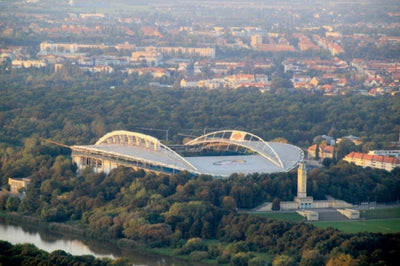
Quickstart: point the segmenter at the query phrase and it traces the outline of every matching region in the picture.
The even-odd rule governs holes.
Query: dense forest
[[[58,156],[48,171],[43,167],[32,176],[32,185],[22,201],[15,197],[4,196],[0,197],[0,208],[9,211],[17,211],[23,214],[36,216],[48,222],[56,222],[79,221],[83,230],[90,236],[99,239],[125,239],[132,245],[143,243],[150,247],[172,247],[176,255],[187,255],[194,260],[213,259],[220,263],[230,263],[234,265],[263,265],[268,261],[258,255],[266,253],[275,258],[270,263],[285,259],[303,265],[319,265],[323,262],[334,265],[343,260],[355,264],[368,265],[383,262],[388,265],[394,265],[399,258],[400,234],[379,234],[367,233],[347,234],[334,229],[319,229],[308,223],[286,222],[238,213],[237,208],[251,208],[264,201],[277,197],[290,200],[295,192],[295,172],[270,175],[255,174],[247,176],[241,175],[233,175],[228,179],[221,180],[206,176],[191,178],[189,174],[164,175],[135,171],[129,168],[117,168],[108,175],[101,173],[93,173],[89,168],[80,174],[74,175],[75,168],[67,157]],[[400,173],[397,169],[391,173],[375,172],[344,163],[333,168],[326,173],[311,173],[311,180],[313,187],[321,187],[322,191],[331,189],[324,182],[337,184],[337,180],[343,180],[342,193],[348,195],[354,192],[354,180],[346,177],[359,173],[361,178],[365,176],[376,176],[373,180],[357,180],[356,187],[360,197],[366,196],[362,192],[374,185],[376,191],[384,184],[396,186],[398,196],[400,184]],[[219,242],[207,243],[211,238]],[[387,188],[386,192],[392,192],[392,188]]]
[[[150,247],[171,247],[177,255],[187,254],[194,260],[210,259],[233,265],[263,265],[268,262],[278,265],[282,261],[289,265],[299,263],[303,265],[337,265],[341,263],[368,265],[375,264],[395,265],[399,259],[400,235],[367,233],[347,234],[331,228],[324,230],[305,223],[285,222],[237,213],[237,209],[250,209],[266,201],[279,200],[292,200],[296,192],[296,173],[243,175],[235,174],[226,179],[215,179],[209,176],[192,177],[188,174],[164,175],[123,168],[114,169],[110,174],[94,173],[89,169],[78,173],[76,167],[71,161],[69,149],[47,143],[42,139],[49,139],[69,145],[93,143],[107,132],[118,129],[141,131],[151,128],[158,130],[147,132],[169,143],[181,143],[183,136],[198,135],[213,129],[242,129],[268,140],[282,138],[304,148],[313,143],[315,137],[322,134],[338,137],[352,134],[361,137],[363,145],[346,144],[338,147],[338,155],[353,150],[366,151],[372,148],[391,148],[399,131],[400,105],[399,98],[386,96],[377,98],[347,95],[335,97],[302,94],[281,89],[263,93],[252,89],[214,91],[149,88],[142,88],[143,78],[101,74],[90,76],[75,71],[72,66],[56,76],[51,74],[9,71],[5,69],[0,77],[1,95],[0,118],[0,175],[5,186],[9,177],[31,177],[32,181],[24,199],[0,193],[0,209],[38,217],[48,222],[76,222],[93,237],[100,239],[124,239],[133,243],[143,242]],[[391,172],[354,166],[337,158],[322,169],[316,169],[309,173],[309,194],[320,200],[328,194],[353,203],[369,200],[395,201],[400,193],[400,172],[398,168]],[[259,255],[270,254],[270,260]],[[2,244],[10,251],[9,244]]]
[[[194,90],[151,88],[145,87],[148,81],[146,76],[128,75],[121,73],[88,75],[73,66],[65,66],[59,73],[48,73],[44,70],[30,70],[22,71],[2,69],[0,77],[1,94],[0,119],[1,130],[0,143],[13,146],[22,146],[25,139],[34,135],[44,138],[48,138],[68,144],[83,144],[92,143],[107,132],[117,129],[143,131],[143,128],[152,128],[160,130],[144,132],[165,140],[168,131],[169,141],[180,142],[180,134],[199,135],[207,131],[219,129],[242,129],[257,135],[266,140],[285,138],[291,143],[305,148],[312,143],[314,137],[325,133],[335,138],[352,134],[361,137],[364,142],[363,149],[391,147],[391,142],[398,140],[400,112],[400,103],[399,96],[368,97],[359,95],[355,96],[347,95],[333,97],[318,95],[304,95],[300,92],[293,92],[288,89],[279,89],[263,93],[257,90],[248,89],[230,90]]]

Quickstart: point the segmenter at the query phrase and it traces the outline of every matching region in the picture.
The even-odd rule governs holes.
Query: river
[[[138,250],[126,249],[121,249],[114,245],[101,242],[97,240],[86,239],[82,239],[75,237],[70,237],[52,232],[43,228],[39,228],[24,224],[10,224],[3,219],[0,218],[0,239],[7,241],[13,244],[28,243],[34,244],[37,247],[50,253],[55,250],[63,250],[73,255],[92,255],[99,258],[106,258],[104,257],[115,259],[121,257],[125,257],[130,259],[134,265],[172,265],[176,266],[191,265],[203,265],[203,264],[179,260],[174,258],[169,257]]]

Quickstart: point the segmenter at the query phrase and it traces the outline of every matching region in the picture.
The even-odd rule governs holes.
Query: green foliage
[[[352,221],[334,222],[313,222],[313,226],[314,225],[321,228],[325,228],[332,227],[347,233],[369,232],[378,233],[395,233],[400,232],[400,222],[399,218],[395,219],[387,220],[388,219],[383,220],[379,219],[373,220]]]
[[[126,78],[117,73],[103,78],[82,76],[71,72],[74,78],[61,79],[62,73],[48,77],[40,77],[30,86],[19,84],[23,73],[18,74],[14,81],[0,79],[0,85],[5,85],[0,94],[5,104],[1,111],[1,125],[13,125],[1,128],[0,141],[6,143],[7,147],[21,147],[26,143],[25,154],[31,150],[38,137],[49,138],[68,144],[92,143],[108,131],[115,128],[134,129],[138,127],[169,129],[169,137],[174,141],[180,141],[179,133],[200,134],[205,127],[246,129],[268,140],[280,137],[287,139],[292,143],[305,147],[311,143],[314,136],[326,134],[332,129],[336,129],[337,137],[353,134],[365,138],[366,142],[373,140],[378,148],[382,148],[392,141],[396,139],[396,126],[399,113],[398,99],[394,97],[383,97],[371,98],[347,95],[327,98],[316,95],[304,95],[295,93],[269,94],[262,94],[256,91],[243,89],[234,91],[188,91],[177,89],[167,91],[163,89],[144,89],[139,86],[132,89],[131,84],[141,84],[137,82],[129,82],[112,91],[108,90],[108,83],[118,85],[120,81]],[[147,132],[165,139],[165,133],[153,132]],[[371,112],[377,108],[381,112]],[[381,117],[381,113],[388,114]]]
[[[280,209],[280,199],[278,198],[274,198],[274,200],[273,200],[271,209],[274,211],[279,211]]]
[[[184,253],[190,253],[194,251],[207,251],[208,248],[205,242],[200,238],[189,238],[187,242],[183,247]]]
[[[220,264],[225,264],[230,262],[231,256],[229,253],[225,253],[221,254],[218,258],[217,256],[217,263]]]
[[[328,261],[326,265],[329,266],[339,265],[343,265],[354,266],[359,265],[359,261],[356,260],[351,257],[351,255],[347,254],[340,253],[332,256],[330,260]]]
[[[400,207],[390,207],[388,208],[379,209],[375,209],[365,210],[361,211],[361,214],[362,218],[373,219],[395,218],[400,218]]]
[[[304,250],[302,254],[302,257],[300,262],[300,266],[316,266],[323,265],[324,263],[324,257],[320,254],[318,250]]]
[[[371,201],[386,202],[397,200],[400,193],[400,172],[395,169],[391,172],[388,172],[384,170],[368,168],[364,168],[342,161],[337,165],[332,167],[328,170],[316,169],[312,170],[308,175],[307,186],[308,194],[317,199],[323,199],[326,195],[330,195],[336,198],[344,200],[351,203],[358,203]]]
[[[4,191],[0,191],[0,210],[4,210],[6,207],[6,203],[8,199],[8,193]]]
[[[267,199],[276,193],[286,198],[295,193],[295,172],[280,174],[233,175],[228,179],[223,180],[200,177],[190,179],[184,174],[173,175],[151,174],[126,168],[117,168],[107,175],[94,173],[89,170],[83,171],[81,175],[67,179],[62,176],[69,175],[68,171],[63,171],[63,175],[52,175],[42,174],[35,176],[33,184],[28,190],[26,199],[38,199],[31,204],[38,207],[37,211],[24,200],[18,204],[18,210],[27,213],[39,213],[45,221],[63,221],[77,217],[87,225],[90,235],[96,238],[107,239],[125,238],[138,242],[144,242],[150,247],[162,247],[169,246],[177,248],[173,254],[190,254],[200,260],[205,259],[205,254],[221,263],[241,263],[253,261],[256,265],[261,261],[243,254],[251,254],[255,252],[267,252],[273,254],[296,254],[297,263],[311,264],[320,259],[319,255],[326,256],[333,248],[338,247],[345,251],[352,250],[351,258],[358,258],[366,247],[358,244],[365,240],[356,240],[351,236],[329,228],[322,230],[307,224],[275,220],[265,217],[242,214],[236,214],[232,209],[236,201],[243,203],[241,193],[252,190],[254,197],[248,204],[252,206]],[[347,164],[340,164],[327,171],[316,170],[308,175],[322,190],[331,176],[336,179],[342,175],[351,176],[364,173],[357,167]],[[204,238],[217,239],[228,244],[224,247],[217,245],[208,247]],[[380,178],[392,178],[399,173],[395,172],[373,176],[374,182],[379,182]],[[377,237],[376,243],[396,241],[389,236]],[[391,247],[387,247],[388,252],[380,255],[382,260],[389,260]],[[355,236],[361,239],[369,239],[376,236],[365,237],[361,232]],[[372,246],[367,248],[371,255],[377,248]],[[367,256],[363,261],[372,262],[374,258]],[[313,250],[312,254],[305,251]],[[43,196],[39,197],[41,189]],[[65,160],[57,159],[60,163]]]
[[[54,207],[47,206],[43,208],[42,209],[41,214],[41,218],[47,222],[62,222],[68,219],[65,211],[65,207],[61,206]]]
[[[231,265],[240,266],[244,266],[248,265],[250,260],[255,256],[251,253],[239,252],[235,254],[231,257]]]
[[[127,265],[125,261],[118,260],[114,262],[109,260],[105,260],[97,259],[92,256],[73,256],[63,251],[58,250],[50,253],[50,254],[42,250],[40,250],[32,244],[21,244],[13,245],[8,242],[0,240],[0,265],[45,265],[43,266],[51,265],[96,265],[100,266],[113,265]]]
[[[207,251],[192,251],[189,255],[190,259],[194,261],[200,261],[208,258],[209,256]]]
[[[285,255],[280,255],[276,257],[275,258],[272,263],[273,266],[295,266],[296,264],[295,260],[289,256]]]
[[[7,201],[6,202],[5,207],[7,211],[17,211],[18,208],[21,201],[18,197],[8,197]]]
[[[204,176],[193,178],[187,173],[172,175],[153,174],[122,167],[113,170],[110,174],[94,173],[88,168],[78,174],[69,156],[70,150],[43,142],[41,138],[48,138],[66,144],[82,144],[93,143],[108,131],[119,128],[134,130],[139,126],[145,128],[169,129],[169,141],[178,143],[182,140],[181,133],[199,135],[206,128],[235,128],[250,131],[265,139],[284,138],[291,143],[306,147],[313,141],[314,136],[333,132],[338,137],[353,134],[363,138],[365,145],[359,147],[344,141],[337,148],[339,158],[352,150],[363,150],[369,147],[390,148],[390,142],[396,139],[400,105],[397,97],[383,97],[369,98],[358,96],[325,97],[298,93],[288,93],[282,88],[291,86],[287,80],[277,79],[273,82],[277,86],[275,93],[262,93],[245,89],[229,91],[143,89],[144,80],[122,74],[86,76],[73,65],[66,65],[61,72],[51,76],[43,72],[29,78],[25,72],[1,75],[0,79],[2,104],[0,111],[0,175],[5,185],[10,177],[31,177],[32,182],[23,201],[0,194],[1,208],[38,216],[47,221],[80,220],[92,237],[106,239],[125,238],[137,242],[141,241],[153,247],[168,246],[179,248],[178,253],[190,254],[200,260],[205,257],[205,252],[220,263],[252,264],[259,265],[260,261],[250,256],[253,252],[268,252],[274,254],[290,254],[297,262],[310,263],[319,259],[314,253],[305,255],[304,250],[312,250],[325,257],[336,246],[344,251],[353,250],[352,259],[363,255],[362,240],[346,242],[351,236],[332,229],[323,230],[309,225],[236,214],[237,209],[250,209],[264,202],[276,199],[292,200],[296,194],[296,172],[277,174],[233,174],[230,178],[222,180]],[[324,198],[326,194],[352,202],[373,200],[382,201],[396,200],[400,190],[400,173],[397,169],[390,173],[381,170],[365,169],[341,162],[334,166],[326,162],[328,170],[314,170],[309,174],[308,192],[317,199]],[[219,245],[197,249],[189,246],[187,239],[215,239],[226,242],[226,249]],[[389,260],[392,248],[382,254],[375,246],[368,250],[369,254],[378,254],[385,261]],[[396,247],[396,241],[387,236],[381,238],[376,236],[379,243],[390,242]],[[68,255],[54,254],[54,263],[68,260]],[[163,131],[147,132],[161,139],[165,138]],[[364,262],[375,263],[374,258],[365,254]],[[112,84],[117,89],[107,90]],[[370,112],[378,108],[381,112]]]
[[[252,215],[256,215],[261,216],[267,218],[279,220],[300,221],[304,221],[304,217],[294,212],[268,212],[270,211],[265,212],[261,212],[255,211],[257,212],[246,212]]]
[[[266,265],[266,263],[263,259],[256,257],[251,258],[248,262],[248,266],[262,266]]]

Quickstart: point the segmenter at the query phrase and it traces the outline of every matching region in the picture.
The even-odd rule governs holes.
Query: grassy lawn
[[[312,224],[318,227],[323,228],[331,227],[336,228],[344,232],[353,233],[365,231],[370,232],[393,233],[400,232],[400,207],[388,207],[390,208],[367,210],[362,210],[360,214],[363,220],[350,221],[330,222],[312,222]],[[296,213],[280,212],[248,212],[248,214],[261,216],[274,219],[281,220],[300,221],[304,221],[303,217]]]
[[[312,224],[318,227],[323,228],[331,227],[336,228],[344,232],[349,233],[353,233],[360,232],[364,231],[378,233],[376,232],[387,233],[393,233],[400,232],[400,219],[391,219],[389,220],[368,220],[354,221],[332,222],[313,222]]]
[[[400,207],[394,207],[392,208],[377,209],[371,210],[365,210],[367,211],[361,210],[360,213],[362,218],[371,219],[379,219],[396,218],[400,218]]]
[[[295,212],[246,212],[251,215],[256,215],[268,218],[279,220],[301,221],[305,218]]]

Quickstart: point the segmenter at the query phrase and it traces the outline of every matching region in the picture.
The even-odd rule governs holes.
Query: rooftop
[[[212,149],[221,152],[222,156],[206,156],[196,155],[189,157],[182,156],[168,147],[160,143],[156,138],[135,132],[123,131],[115,131],[107,134],[98,140],[95,145],[77,145],[71,147],[73,152],[107,160],[130,162],[140,162],[148,165],[159,166],[182,171],[188,171],[194,174],[205,174],[222,177],[227,177],[234,173],[241,173],[248,174],[256,172],[263,173],[286,172],[294,168],[300,163],[303,158],[303,153],[301,149],[295,146],[287,144],[274,142],[265,142],[260,138],[247,132],[226,130],[207,134],[195,139],[184,145],[186,149],[199,151]],[[231,152],[241,150],[247,151],[241,153],[225,155],[227,151]]]

